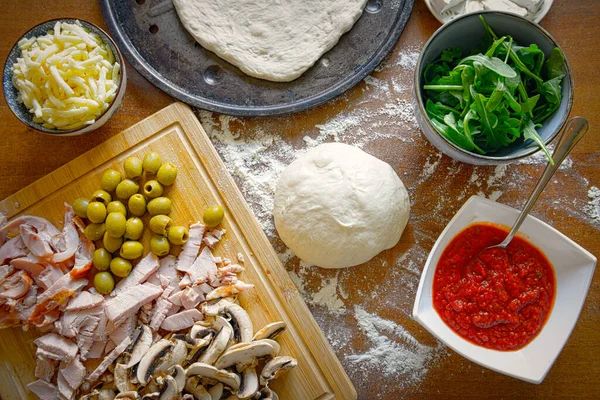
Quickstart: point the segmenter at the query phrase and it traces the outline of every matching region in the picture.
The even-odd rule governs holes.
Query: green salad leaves
[[[561,83],[566,74],[563,53],[555,47],[547,59],[535,43],[527,47],[520,46],[509,36],[498,37],[480,15],[486,32],[483,42],[484,53],[475,49],[471,55],[464,57],[460,48],[449,48],[443,51],[440,57],[424,69],[426,111],[434,127],[447,139],[463,149],[483,154],[493,153],[514,143],[529,140],[535,141],[545,153],[552,164],[552,159],[536,129],[557,110],[562,99]]]

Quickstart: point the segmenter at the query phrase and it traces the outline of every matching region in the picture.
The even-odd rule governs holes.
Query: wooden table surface
[[[532,385],[495,373],[470,362],[446,348],[435,351],[436,358],[427,365],[428,372],[417,379],[385,372],[383,367],[366,367],[350,360],[349,354],[359,354],[369,348],[369,338],[357,325],[356,313],[362,310],[401,325],[424,345],[436,348],[436,340],[410,318],[415,290],[414,282],[408,285],[403,277],[407,260],[421,270],[427,253],[446,224],[470,195],[482,194],[512,206],[521,207],[543,168],[541,161],[512,164],[505,169],[472,166],[455,162],[435,150],[412,124],[397,125],[399,140],[389,137],[369,142],[364,149],[391,164],[408,187],[412,206],[411,221],[398,246],[364,265],[342,271],[302,270],[294,259],[285,266],[297,276],[301,271],[310,278],[302,290],[316,319],[326,333],[357,389],[360,399],[389,398],[596,398],[600,392],[600,299],[600,279],[596,275],[574,332],[542,385]],[[600,103],[597,96],[600,89],[600,51],[600,7],[597,0],[557,1],[541,24],[560,42],[572,67],[575,84],[575,97],[572,114],[586,116],[592,129],[573,152],[568,167],[561,170],[543,195],[533,214],[552,225],[598,257],[600,253],[600,219],[590,216],[588,190],[593,186],[600,187],[600,140],[596,131],[600,125]],[[0,152],[0,198],[6,197],[174,101],[149,83],[129,65],[127,91],[121,107],[105,126],[92,134],[79,137],[59,138],[46,136],[29,130],[12,115],[4,101],[0,102],[1,131]],[[44,2],[32,0],[1,0],[0,5],[0,58],[4,59],[21,34],[36,24],[52,18],[77,17],[104,26],[98,2],[60,0]],[[372,111],[382,106],[373,95],[372,86],[363,82],[339,99],[314,109],[291,116],[240,120],[235,129],[242,136],[264,128],[281,127],[277,134],[291,144],[297,145],[305,135],[315,135],[315,126],[357,108]],[[428,38],[440,25],[430,14],[421,0],[417,0],[406,29],[388,60],[397,60],[405,49],[420,49]],[[343,304],[342,309],[331,311],[321,303],[313,301],[320,285],[311,281],[318,275],[321,280],[334,278],[340,281],[335,294]],[[400,78],[407,85],[411,84],[412,70],[383,67],[373,74],[377,81],[389,84]],[[410,89],[396,93],[397,101],[411,101]],[[283,246],[275,236],[270,239],[278,251]]]

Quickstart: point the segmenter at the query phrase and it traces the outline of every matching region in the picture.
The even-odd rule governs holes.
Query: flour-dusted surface
[[[443,393],[428,391],[430,387],[474,373],[482,375],[496,374],[464,359],[444,347],[410,317],[422,269],[430,250],[441,231],[466,200],[473,195],[482,195],[513,207],[521,208],[547,162],[541,153],[509,165],[491,166],[474,166],[457,162],[443,155],[429,144],[418,129],[412,104],[412,78],[421,43],[399,48],[362,84],[342,97],[321,107],[318,114],[307,112],[286,117],[243,120],[205,112],[198,112],[202,123],[248,201],[293,281],[304,298],[356,387],[359,399],[443,398]],[[365,264],[350,269],[324,270],[301,263],[278,238],[271,215],[275,183],[282,170],[299,155],[320,143],[334,141],[352,144],[390,164],[406,185],[411,201],[411,217],[399,244]],[[589,182],[585,175],[600,163],[600,155],[596,154],[578,162],[568,158],[538,201],[532,213],[562,231],[574,225],[579,229],[570,229],[570,238],[584,246],[599,235],[600,223],[600,182]],[[586,301],[580,321],[591,318],[600,318],[600,298],[596,295]],[[565,186],[578,189],[566,191]]]
[[[335,45],[341,36],[351,28],[361,15],[367,0],[211,0],[173,0],[178,15],[187,31],[204,47],[236,66],[250,76],[280,82],[287,82],[296,79],[316,62],[321,56]]]

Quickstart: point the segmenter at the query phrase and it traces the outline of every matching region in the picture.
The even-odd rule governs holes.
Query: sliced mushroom
[[[174,345],[170,340],[165,339],[161,339],[149,348],[145,355],[141,359],[137,368],[136,374],[138,382],[142,385],[146,385],[156,369],[156,367],[167,353],[173,349]]]
[[[229,338],[229,340],[234,341],[235,337],[235,329],[231,323],[228,320],[221,316],[217,316],[214,321],[212,325],[213,329],[218,332],[225,326],[227,326],[231,332],[231,334]]]
[[[180,365],[174,365],[166,372],[168,372],[170,376],[174,378],[177,384],[177,388],[180,393],[183,389],[185,385],[186,373],[182,366]]]
[[[286,323],[282,321],[279,321],[268,324],[257,332],[251,340],[270,339],[274,339],[281,333],[286,329]]]
[[[279,400],[278,396],[273,390],[268,387],[263,387],[255,396],[253,400]]]
[[[283,374],[289,370],[297,366],[297,360],[291,357],[287,356],[278,356],[267,362],[263,368],[260,377],[260,385],[264,386],[268,385],[271,380],[275,379]]]
[[[177,383],[175,379],[171,376],[167,376],[165,379],[165,382],[159,394],[159,400],[177,400],[179,396],[179,391]]]
[[[118,394],[115,398],[115,400],[119,399],[134,400],[138,400],[141,398],[140,397],[137,391],[126,391]]]
[[[212,400],[211,396],[206,389],[202,384],[200,378],[196,377],[191,377],[186,379],[185,390],[189,392],[194,395],[197,400]]]
[[[240,370],[245,366],[253,364],[256,359],[267,357],[275,357],[279,351],[279,345],[274,341],[267,339],[263,339],[251,343],[247,346],[235,348],[235,349],[226,351],[215,363],[215,368],[222,369],[237,365]]]
[[[193,339],[201,339],[207,337],[207,336],[212,334],[213,336],[217,334],[217,330],[216,332],[210,325],[204,325],[207,323],[204,321],[197,321],[191,329],[190,333],[190,337]]]
[[[202,312],[207,316],[216,316],[222,313],[226,305],[234,303],[233,298],[229,297],[225,297],[205,302],[202,306]]]
[[[222,397],[224,389],[224,385],[220,382],[208,388],[209,395],[210,394],[211,395],[211,399],[214,400],[218,400]]]
[[[142,400],[158,400],[159,398],[160,393],[158,392],[155,392],[147,394],[142,397]]]
[[[210,344],[212,339],[212,334],[202,339],[194,339],[196,344],[189,350],[186,360],[190,365],[198,361]]]
[[[213,364],[217,359],[225,350],[232,334],[231,328],[225,325],[221,329],[215,338],[211,343],[202,356],[198,362],[209,364]]]
[[[116,388],[121,392],[127,392],[132,391],[136,389],[131,383],[129,379],[128,369],[125,364],[117,363],[114,368],[113,375],[114,373],[114,380]]]
[[[116,395],[115,396],[115,392],[111,389],[101,389],[98,394],[98,400],[114,400]]]
[[[242,371],[241,375],[240,386],[238,390],[237,395],[240,399],[249,399],[258,391],[259,387],[259,383],[257,374],[255,368],[249,367]]]
[[[201,362],[190,365],[186,372],[186,377],[198,377],[202,380],[211,380],[215,382],[220,382],[227,387],[232,389],[233,391],[237,391],[240,385],[240,379],[237,374],[227,371],[218,369],[213,366]]]
[[[191,348],[197,345],[197,341],[198,339],[193,338],[190,336],[183,334],[173,334],[170,339],[176,339],[185,342],[188,348]]]
[[[166,371],[171,367],[178,364],[181,365],[185,360],[187,356],[187,349],[186,342],[179,340],[175,339],[175,342],[172,348],[165,356],[162,362],[157,366],[156,371]]]
[[[140,329],[140,332],[137,336],[136,340],[131,344],[130,349],[131,357],[129,361],[126,365],[129,368],[139,363],[142,358],[148,351],[153,342],[152,337],[152,332],[150,328],[146,325],[142,325],[137,329]]]
[[[252,339],[253,328],[252,323],[248,314],[242,307],[237,304],[229,304],[224,307],[224,313],[228,318],[233,328],[235,339],[238,343],[249,343]]]

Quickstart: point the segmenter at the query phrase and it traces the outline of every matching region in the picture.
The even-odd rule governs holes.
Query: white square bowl
[[[542,250],[554,268],[556,279],[556,292],[554,304],[549,317],[539,334],[524,348],[514,351],[496,351],[476,345],[464,339],[453,331],[441,318],[433,306],[432,289],[434,272],[441,255],[451,240],[466,227],[475,222],[488,222],[511,226],[516,219],[519,211],[509,207],[474,195],[463,206],[452,219],[438,238],[429,255],[422,273],[413,310],[413,318],[441,341],[458,353],[474,362],[498,372],[529,382],[538,384],[542,382],[567,341],[576,323],[582,309],[593,275],[597,260],[592,254],[547,224],[531,216],[527,217],[520,230],[520,235]]]

